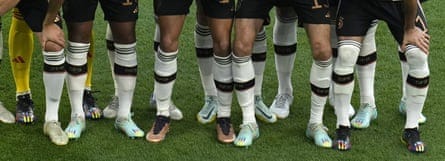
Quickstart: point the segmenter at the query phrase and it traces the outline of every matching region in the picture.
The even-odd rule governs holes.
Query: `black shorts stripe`
[[[43,69],[44,67],[44,72],[53,73],[65,72],[66,71],[65,68],[65,64],[57,65],[51,65],[44,63]]]
[[[262,62],[266,61],[266,56],[267,58],[266,52],[262,53],[253,53],[251,56],[253,62]]]
[[[66,64],[65,68],[68,74],[69,73],[71,75],[77,75],[86,74],[87,72],[87,65],[85,64],[86,65],[76,66],[68,63],[64,63]]]
[[[162,76],[158,75],[155,71],[154,75],[154,79],[155,77],[156,82],[163,84],[164,84],[174,81],[176,78],[176,73],[173,74],[169,76]]]
[[[274,43],[274,50],[276,54],[284,56],[290,55],[295,53],[297,49],[297,44],[289,45],[290,46],[285,46],[275,45]]]
[[[407,79],[407,83],[415,87],[420,88],[424,88],[428,86],[429,84],[429,76],[422,78],[416,78],[410,75],[408,75]]]
[[[232,92],[234,87],[234,83],[232,82],[227,83],[216,81],[218,80],[214,80],[216,88],[220,91],[225,92]]]
[[[137,74],[137,65],[133,67],[127,67],[121,66],[115,63],[114,66],[114,73],[118,75],[119,75],[136,76]]]
[[[354,79],[354,75],[353,73],[345,75],[339,75],[334,72],[333,71],[332,78],[332,79],[335,83],[340,84],[346,84],[351,83]]]
[[[199,58],[208,58],[213,57],[213,48],[195,48],[196,52],[196,56]]]
[[[377,53],[375,52],[371,54],[366,56],[359,56],[357,61],[356,64],[359,65],[367,65],[372,63],[376,61],[377,59]]]
[[[323,97],[325,97],[329,95],[329,87],[327,88],[322,88],[318,87],[315,85],[311,83],[310,86],[311,84],[311,91],[317,95]]]
[[[239,82],[234,82],[235,89],[240,91],[249,89],[253,87],[254,87],[255,83],[255,79],[252,79],[246,82],[241,83]]]

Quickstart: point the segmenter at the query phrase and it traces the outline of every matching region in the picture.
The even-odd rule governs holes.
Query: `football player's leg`
[[[347,110],[349,106],[354,86],[354,77],[353,73],[355,64],[359,54],[361,44],[357,41],[351,40],[342,40],[338,42],[338,56],[334,66],[333,75],[332,77],[334,82],[334,96],[335,100],[334,105],[336,108],[337,122],[337,126],[341,125],[344,126],[350,126],[349,118]]]
[[[65,57],[63,48],[53,43],[47,42],[46,44],[45,51],[43,51],[44,62],[43,79],[45,90],[45,97],[46,107],[45,114],[44,133],[50,137],[51,141],[57,145],[64,145],[68,143],[68,137],[66,133],[61,129],[60,123],[58,119],[59,106],[66,74],[65,67]]]
[[[2,33],[3,35],[3,29],[2,28],[3,26],[1,22],[1,15],[0,18],[0,63],[1,63],[3,56],[3,48],[4,50],[3,42],[3,38]]]
[[[178,50],[179,38],[185,19],[186,15],[159,15],[158,20],[160,35],[160,44],[155,55],[155,79],[154,94],[156,102],[157,112],[155,121],[151,129],[147,134],[146,139],[150,142],[159,142],[165,139],[166,134],[168,131],[170,123],[170,113],[169,109],[172,104],[172,100],[171,99],[174,83],[176,79],[177,65],[177,58]]]
[[[208,123],[214,120],[216,116],[217,107],[216,106],[216,88],[214,83],[212,70],[213,62],[213,43],[211,34],[210,29],[207,22],[207,17],[204,13],[201,3],[197,2],[197,10],[195,30],[194,34],[196,55],[197,57],[199,69],[202,86],[204,90],[205,100],[204,104],[202,108],[197,115],[197,120],[201,123]]]
[[[263,121],[268,123],[272,123],[276,122],[276,115],[267,107],[263,101],[262,94],[262,90],[263,78],[265,67],[267,54],[267,42],[266,31],[264,27],[257,33],[254,44],[253,43],[252,56],[252,61],[255,73],[255,83],[254,94],[255,114],[257,118]]]
[[[106,35],[105,37],[106,41],[107,53],[109,60],[110,68],[113,81],[114,95],[113,93],[112,99],[106,107],[105,107],[103,111],[104,117],[109,118],[114,118],[116,117],[119,106],[117,105],[119,105],[118,100],[119,102],[118,95],[118,89],[115,77],[114,70],[115,49],[114,45],[114,41],[113,37],[109,24],[107,23]]]
[[[327,134],[323,124],[323,115],[324,107],[326,103],[329,93],[329,89],[331,81],[332,67],[332,53],[330,45],[330,24],[304,24],[305,28],[308,34],[309,39],[311,46],[313,61],[310,74],[311,94],[311,110],[310,117],[306,133],[308,137],[313,138],[316,144],[321,147],[326,147],[328,148],[332,146],[332,142]]]
[[[295,57],[297,48],[296,31],[296,23],[297,17],[295,12],[292,7],[276,7],[277,11],[276,20],[274,24],[273,33],[273,39],[275,55],[275,65],[277,73],[278,83],[278,92],[270,108],[272,112],[276,114],[278,118],[286,118],[289,114],[289,107],[292,103],[293,99],[293,89],[291,79],[292,72],[294,65]]]
[[[235,139],[235,133],[232,126],[231,121],[231,108],[234,84],[233,82],[232,67],[232,63],[231,46],[230,39],[231,35],[232,19],[228,18],[216,18],[215,19],[216,15],[209,15],[209,23],[213,44],[214,51],[213,60],[214,58],[212,69],[213,77],[217,92],[217,121],[216,129],[219,141],[225,143],[232,143]],[[210,11],[206,10],[206,13],[210,13]],[[214,12],[217,13],[224,13],[222,12]]]
[[[65,130],[71,139],[75,139],[79,138],[83,130],[85,130],[85,117],[90,118],[96,118],[97,115],[91,116],[87,109],[83,109],[83,100],[85,87],[85,83],[87,79],[87,55],[90,49],[90,41],[92,36],[92,32],[93,21],[79,22],[74,22],[69,19],[65,18],[67,22],[68,34],[67,61],[67,75],[66,82],[71,105],[71,120],[69,124]]]
[[[87,74],[84,91],[83,100],[83,105],[85,116],[90,119],[98,119],[102,118],[102,110],[98,107],[96,103],[96,99],[93,95],[93,93],[91,89],[92,85],[93,65],[93,59],[95,55],[94,34],[92,31],[90,41],[90,46],[87,55]]]
[[[137,57],[136,50],[135,21],[117,22],[109,21],[111,30],[113,35],[114,44],[113,44],[115,48],[114,53],[114,70],[115,78],[117,85],[119,102],[118,100],[118,110],[116,118],[115,127],[123,131],[128,137],[133,138],[143,137],[144,133],[132,120],[130,114],[136,81],[137,73]]]
[[[31,98],[31,94],[29,82],[30,78],[30,72],[31,62],[33,50],[33,34],[31,30],[23,19],[22,15],[18,11],[12,16],[12,20],[9,33],[9,51],[12,71],[14,79],[16,86],[17,105],[16,106],[16,120],[21,123],[32,123],[34,120],[34,113],[33,111],[34,107],[33,102]]]
[[[15,121],[15,119],[11,112],[10,112],[2,105],[4,104],[0,102],[0,121],[6,123],[14,123]],[[3,57],[3,42],[2,29],[1,16],[0,19],[0,65]]]
[[[377,118],[377,112],[374,95],[374,76],[377,57],[375,41],[375,34],[378,20],[374,20],[371,26],[368,30],[364,39],[362,45],[356,65],[357,73],[359,82],[360,92],[360,107],[355,117],[351,121],[352,126],[356,128],[367,128],[372,120]]]
[[[4,107],[2,102],[0,102],[0,121],[6,123],[14,123],[15,121],[15,119],[11,112],[10,112]],[[2,60],[3,54],[3,42],[2,29],[1,16],[0,19],[0,65]]]
[[[236,146],[251,146],[253,139],[259,138],[259,131],[255,116],[254,92],[255,88],[255,73],[252,62],[251,56],[253,52],[253,48],[256,37],[258,32],[263,29],[263,19],[255,19],[242,18],[238,19],[235,19],[235,34],[236,36],[234,40],[233,51],[232,57],[233,57],[232,67],[233,79],[238,102],[242,110],[242,123],[240,132],[238,136],[234,142]]]

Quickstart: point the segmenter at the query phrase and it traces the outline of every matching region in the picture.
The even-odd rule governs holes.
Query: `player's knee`
[[[253,43],[245,41],[236,41],[235,40],[233,49],[236,56],[241,57],[242,57],[246,56],[251,55],[252,51],[251,49],[253,48]]]
[[[336,61],[335,64],[334,72],[341,75],[351,74],[353,73],[353,69],[356,63],[359,53],[360,49],[360,45],[359,43],[354,41],[350,41],[349,43],[340,41],[338,51],[338,56]]]
[[[55,43],[51,41],[47,41],[45,44],[45,48],[44,50],[48,52],[54,52],[59,51],[63,49],[64,49],[62,45],[61,47],[60,45]]]
[[[420,50],[419,48],[415,47],[414,48],[408,49],[406,52],[406,58],[409,66],[409,70],[408,74],[412,76],[417,78],[421,78],[429,76],[428,58],[427,54]]]
[[[172,52],[177,50],[178,49],[178,45],[179,43],[178,39],[174,39],[169,37],[164,37],[162,40],[161,38],[160,45],[162,49],[163,50],[167,52]]]
[[[326,45],[322,45],[318,44],[313,47],[312,49],[313,55],[313,59],[319,61],[324,61],[329,60],[332,56],[332,49]]]
[[[224,53],[230,53],[231,49],[230,48],[230,41],[226,40],[228,41],[220,40],[215,40],[213,44],[215,46],[213,46],[215,53],[219,53],[217,54]]]

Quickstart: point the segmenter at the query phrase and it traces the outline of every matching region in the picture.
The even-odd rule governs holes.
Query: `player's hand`
[[[405,30],[404,35],[403,43],[402,46],[402,50],[406,50],[406,46],[409,45],[414,45],[421,49],[421,50],[427,54],[429,53],[429,47],[430,41],[429,43],[430,37],[426,32],[427,31],[422,31],[420,28],[416,27],[412,29]]]
[[[64,33],[62,29],[54,23],[50,23],[52,24],[46,24],[43,26],[42,33],[40,41],[42,46],[42,49],[45,49],[46,45],[47,42],[50,41],[64,48],[65,46],[65,42]]]

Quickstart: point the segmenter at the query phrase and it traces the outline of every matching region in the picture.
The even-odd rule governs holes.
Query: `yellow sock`
[[[92,83],[91,83],[93,71],[93,59],[95,51],[94,42],[94,35],[92,31],[91,35],[90,46],[87,56],[87,78],[85,84],[85,88],[91,90]]]
[[[9,34],[9,52],[12,70],[16,86],[16,91],[17,95],[25,94],[26,93],[30,93],[29,78],[30,80],[30,70],[32,54],[34,49],[33,42],[34,42],[33,37],[33,32],[15,9],[12,19]]]

